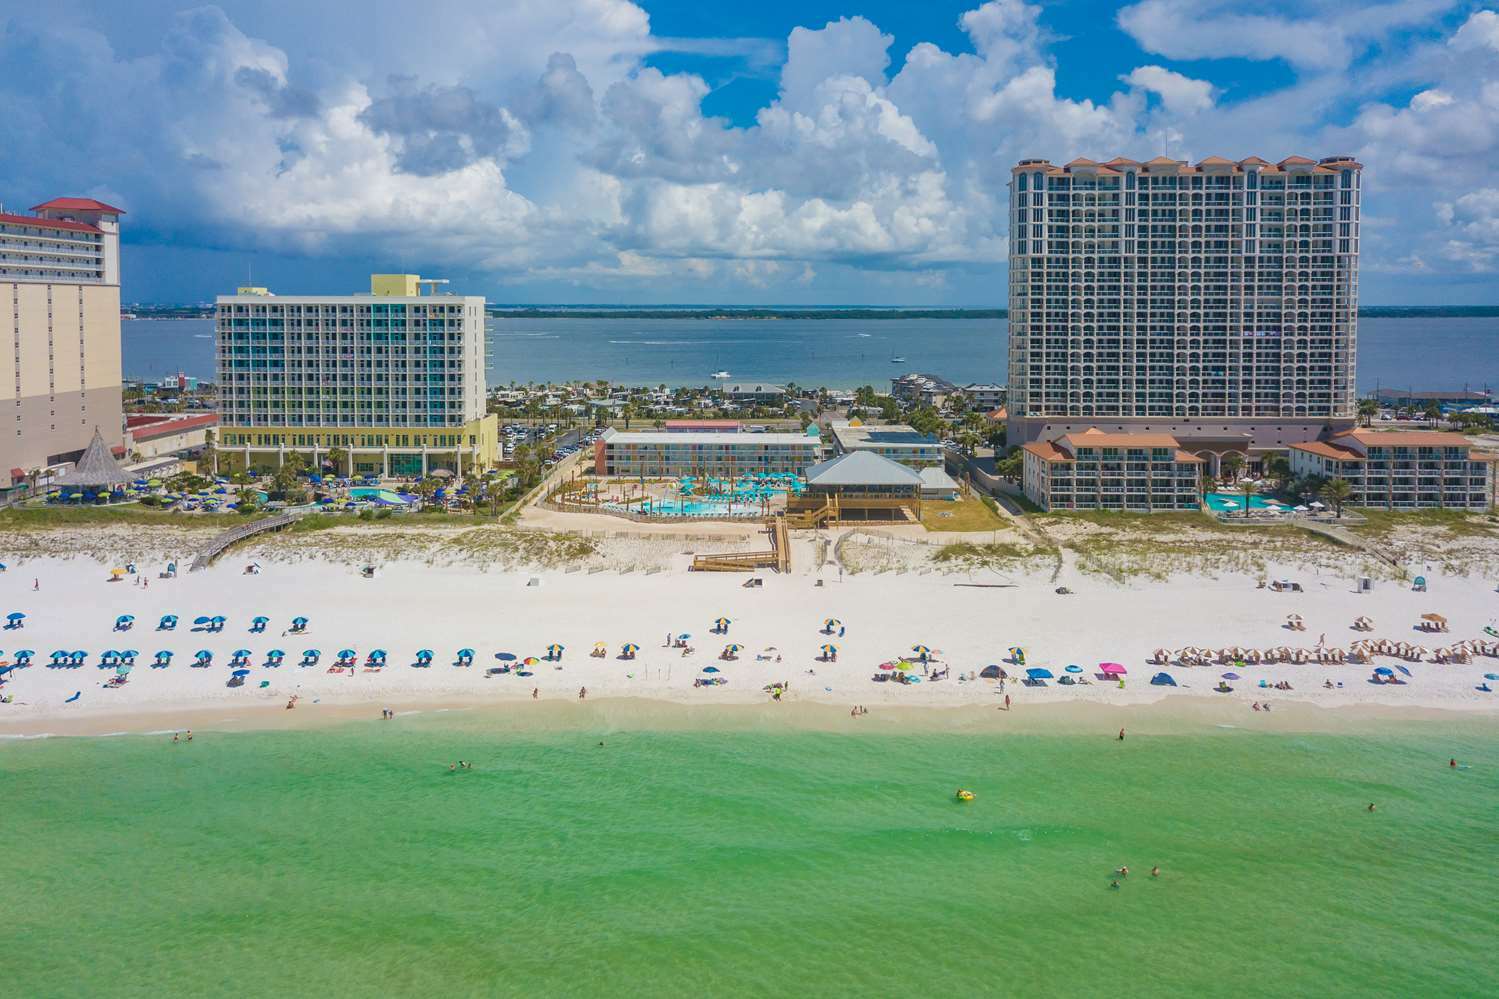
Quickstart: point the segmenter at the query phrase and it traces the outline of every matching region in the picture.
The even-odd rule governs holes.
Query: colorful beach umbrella
[[[825,630],[831,630],[841,625],[841,621],[834,618],[829,618],[825,620],[824,625]]]
[[[838,650],[836,645],[830,644],[825,644],[821,646],[821,650],[824,655],[828,655],[835,654]]]
[[[727,627],[732,623],[731,620],[725,617],[720,617],[715,620],[715,625],[721,629]]]
[[[526,657],[522,662],[523,665],[532,666],[539,664],[540,660],[535,657]]]
[[[919,655],[928,655],[931,653],[931,649],[926,646],[917,644],[912,647],[911,651]]]
[[[559,644],[554,643],[547,646],[548,653],[555,656],[560,654],[565,651],[565,647]]]
[[[639,645],[631,643],[627,643],[622,646],[622,652],[628,655],[633,654],[639,651]]]
[[[727,653],[736,653],[742,650],[743,646],[739,644],[732,643],[725,646],[724,651]]]

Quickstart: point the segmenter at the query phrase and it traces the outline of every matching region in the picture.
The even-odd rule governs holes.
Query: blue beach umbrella
[[[434,655],[433,651],[429,649],[419,649],[416,654],[416,659],[431,659]]]
[[[308,618],[304,616],[300,616],[292,618],[292,625],[303,626],[308,623]]]
[[[387,655],[386,651],[382,649],[374,649],[367,656],[372,659],[385,659]]]
[[[1232,672],[1229,672],[1222,674],[1222,679],[1229,680],[1237,680],[1241,679],[1239,674]]]
[[[708,666],[703,669],[703,672],[708,673],[717,673],[722,672],[715,666]]]
[[[7,620],[14,622],[24,620],[27,615],[21,612],[12,612],[6,615]]]
[[[212,658],[212,653],[208,650],[205,649],[196,651],[195,657],[198,662],[204,664],[211,662]]]
[[[35,650],[24,649],[26,650],[17,650],[14,654],[18,660],[28,661],[36,655]]]
[[[339,651],[338,656],[342,659],[347,659],[352,658],[357,655],[355,650],[346,648]]]
[[[201,616],[194,618],[193,624],[210,624],[212,619],[206,616]]]
[[[1047,669],[1039,667],[1036,667],[1027,669],[1027,676],[1032,679],[1044,679],[1053,678],[1053,674]]]
[[[475,650],[471,648],[465,648],[458,650],[457,656],[461,658],[472,658],[475,654]]]
[[[304,658],[313,659],[319,658],[321,654],[320,650],[316,649],[306,649],[303,654]]]
[[[1405,667],[1397,664],[1396,668],[1403,674],[1408,677],[1413,677],[1409,670]]]
[[[248,669],[234,669],[231,674],[233,676],[245,676],[252,672]]]
[[[495,653],[495,658],[500,661],[509,662],[517,660],[517,655],[506,652]]]
[[[1084,671],[1079,665],[1071,664],[1066,667],[1066,672],[1071,673],[1080,673]]]
[[[1376,675],[1385,676],[1394,676],[1394,671],[1388,667],[1378,667],[1373,671]]]
[[[251,651],[247,649],[237,649],[233,654],[233,658],[240,659],[247,658],[251,655]]]

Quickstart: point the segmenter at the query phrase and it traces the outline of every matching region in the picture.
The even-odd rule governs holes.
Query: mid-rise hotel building
[[[1194,164],[1161,157],[1143,163],[1118,157],[1105,163],[1080,158],[1060,167],[1040,159],[1024,160],[1013,169],[1010,202],[1009,370],[1008,431],[1011,444],[1054,439],[1095,427],[1108,434],[1168,434],[1215,467],[1224,454],[1236,451],[1247,458],[1347,429],[1354,421],[1361,165],[1346,156],[1310,160],[1295,155],[1273,164],[1257,157],[1235,161],[1212,156]]]
[[[311,467],[320,467],[334,448],[348,456],[338,473],[417,477],[443,468],[457,475],[493,464],[498,458],[497,420],[485,406],[484,298],[432,293],[440,282],[404,275],[372,275],[370,293],[342,296],[274,296],[265,288],[245,288],[216,300],[217,367],[220,396],[219,467],[275,470],[295,452]]]
[[[123,438],[120,320],[119,209],[89,198],[58,198],[33,207],[31,216],[0,212],[0,410],[0,489],[26,484],[29,474],[75,461],[91,441],[96,427],[110,449],[120,451]]]

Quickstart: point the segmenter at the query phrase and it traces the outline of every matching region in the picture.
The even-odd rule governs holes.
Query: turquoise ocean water
[[[1372,735],[1272,735],[1230,731],[1146,737],[730,731],[625,731],[587,723],[567,731],[520,731],[494,715],[460,713],[298,732],[207,734],[175,747],[162,735],[0,743],[0,925],[7,996],[320,995],[863,995],[1499,995],[1494,859],[1499,842],[1499,735],[1416,725]],[[1124,863],[1132,874],[1111,890],[1111,871]],[[953,801],[958,786],[977,791],[974,803]],[[476,768],[453,774],[446,765],[462,757]],[[1452,754],[1472,769],[1448,770]]]
[[[706,385],[714,371],[729,370],[735,381],[763,381],[839,387],[884,386],[892,376],[908,371],[931,372],[958,382],[1007,382],[1007,321],[971,319],[901,320],[771,320],[491,319],[487,349],[489,385],[605,378],[628,385]],[[1499,318],[1437,317],[1416,319],[1366,318],[1360,321],[1358,384],[1365,391],[1381,385],[1428,390],[1489,387],[1499,390]],[[179,372],[203,378],[213,377],[214,355],[211,320],[138,320],[122,322],[123,366],[127,377],[158,378]],[[905,364],[891,364],[892,356],[905,357]]]

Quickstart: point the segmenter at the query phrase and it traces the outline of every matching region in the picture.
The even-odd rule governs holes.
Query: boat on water
[[[715,379],[728,379],[732,377],[730,373],[726,370],[720,370],[712,373],[711,377]]]
[[[892,355],[890,359],[890,363],[901,364],[906,363],[906,357],[900,356]]]

